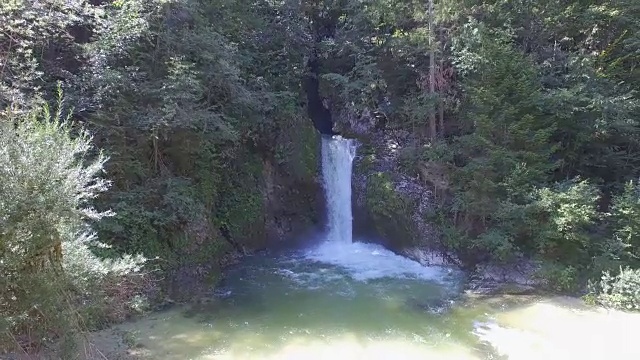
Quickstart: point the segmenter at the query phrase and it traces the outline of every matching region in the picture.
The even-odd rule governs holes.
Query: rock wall
[[[347,110],[340,117],[341,121],[337,128],[346,135],[358,139],[359,143],[357,156],[354,162],[353,191],[354,221],[354,236],[380,243],[397,252],[401,252],[425,263],[442,262],[444,257],[434,255],[439,249],[439,236],[437,230],[429,221],[429,216],[433,214],[434,208],[433,189],[403,168],[399,161],[403,148],[409,144],[411,137],[407,132],[385,129],[384,118],[377,117],[373,112],[366,110],[356,117],[355,112]],[[428,253],[432,255],[416,257],[416,248],[423,254]]]
[[[318,176],[306,178],[297,178],[289,176],[286,171],[269,160],[265,160],[263,173],[264,185],[263,191],[265,212],[264,216],[265,236],[265,247],[274,248],[292,246],[305,239],[300,235],[313,229],[320,229],[323,217],[324,202],[321,181]]]

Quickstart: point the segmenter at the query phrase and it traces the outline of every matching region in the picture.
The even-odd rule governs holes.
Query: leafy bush
[[[598,283],[590,284],[591,291],[590,296],[598,303],[604,306],[618,309],[640,311],[640,269],[632,269],[627,267],[625,268],[620,268],[620,272],[614,276],[608,271],[603,272],[601,279]]]
[[[536,204],[540,211],[540,225],[536,245],[538,253],[544,258],[554,261],[561,261],[567,265],[586,264],[590,258],[592,251],[595,251],[595,245],[591,230],[598,217],[596,206],[599,196],[598,189],[586,181],[573,180],[557,184],[553,187],[538,190],[538,200]]]
[[[614,241],[612,246],[616,246],[613,254],[625,261],[632,261],[637,263],[640,256],[640,185],[636,182],[628,182],[622,194],[614,197],[611,212],[612,223],[614,230]]]
[[[106,157],[92,148],[92,137],[82,129],[76,130],[68,118],[63,118],[61,92],[57,110],[54,114],[48,107],[16,114],[8,111],[0,116],[0,348],[16,342],[12,334],[28,334],[27,342],[40,341],[50,335],[63,335],[81,329],[82,320],[78,315],[76,303],[88,301],[87,294],[101,295],[107,290],[100,287],[105,279],[119,279],[129,274],[139,272],[144,259],[138,256],[104,260],[95,255],[91,249],[106,246],[96,240],[89,222],[98,220],[111,214],[97,211],[90,205],[92,200],[107,189],[109,184],[101,175]]]
[[[571,292],[576,290],[578,285],[577,279],[578,275],[577,269],[573,266],[567,266],[557,262],[543,262],[539,269],[535,274],[535,276],[547,290],[563,293]]]
[[[605,269],[602,273],[600,280],[590,285],[589,299],[604,306],[626,310],[640,311],[640,269],[627,266],[629,264],[637,266],[640,253],[640,189],[638,183],[628,182],[625,187],[623,192],[613,197],[610,216],[610,227],[613,238],[602,245],[601,254],[593,263],[599,269]],[[613,264],[618,264],[620,270],[613,276],[610,270]],[[623,267],[619,264],[627,264]]]

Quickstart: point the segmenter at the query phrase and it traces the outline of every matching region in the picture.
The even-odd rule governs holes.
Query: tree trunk
[[[443,137],[445,136],[444,119],[444,89],[441,85],[439,96],[439,120],[440,136]],[[442,51],[439,62],[439,70],[444,77],[444,44],[441,50]],[[443,45],[444,43],[444,39],[443,30],[441,27],[440,32],[440,40]],[[444,84],[444,81],[441,83]]]
[[[429,94],[433,97],[435,93],[435,62],[434,39],[433,35],[434,25],[433,0],[429,0],[429,7],[428,11],[429,15],[429,46],[430,50],[429,59],[430,64],[429,67]],[[435,106],[432,106],[429,113],[429,134],[431,142],[435,141],[437,132],[436,125],[436,111]]]

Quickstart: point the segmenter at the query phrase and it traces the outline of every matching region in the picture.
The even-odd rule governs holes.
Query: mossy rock
[[[368,213],[379,236],[388,241],[389,247],[399,249],[407,247],[412,245],[416,236],[416,231],[412,223],[411,218],[412,209],[415,205],[411,200],[400,194],[396,191],[393,183],[389,175],[381,172],[378,172],[370,176],[367,186],[366,195],[366,204]]]

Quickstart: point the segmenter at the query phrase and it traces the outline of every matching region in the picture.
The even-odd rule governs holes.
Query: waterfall
[[[328,226],[328,242],[352,243],[352,219],[351,196],[351,188],[352,166],[356,151],[356,148],[353,140],[343,138],[339,136],[322,136],[322,165],[323,183],[327,204]]]
[[[323,184],[327,205],[328,227],[327,239],[305,252],[305,258],[323,263],[336,265],[349,272],[351,277],[358,281],[366,281],[381,278],[414,278],[434,280],[444,279],[444,274],[439,268],[425,267],[417,262],[396,254],[380,245],[366,242],[353,241],[352,232],[351,184],[352,166],[356,151],[355,141],[337,136],[322,136],[322,166]]]

